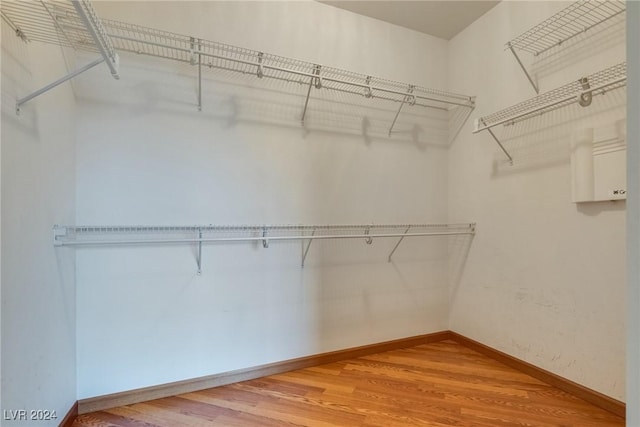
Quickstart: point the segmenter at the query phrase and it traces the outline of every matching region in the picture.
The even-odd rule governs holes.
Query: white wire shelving
[[[475,120],[473,134],[487,130],[511,162],[514,160],[491,128],[501,125],[510,125],[576,103],[584,107],[590,106],[594,95],[601,95],[626,85],[626,61],[588,76],[584,77],[515,105]]]
[[[0,5],[0,14],[5,22],[12,28],[16,35],[26,42],[35,41],[54,44],[79,50],[99,53],[100,57],[86,65],[79,68],[50,84],[16,101],[16,111],[19,115],[21,106],[32,99],[102,63],[106,63],[113,77],[118,80],[119,58],[107,33],[91,4],[88,0],[74,0],[72,1],[3,1]]]
[[[195,37],[113,20],[99,20],[87,0],[58,1],[53,2],[35,1],[3,2],[1,8],[3,17],[20,38],[26,41],[32,40],[58,44],[80,50],[99,51],[117,65],[116,51],[132,53],[187,63],[197,67],[197,107],[202,110],[202,69],[219,70],[254,76],[259,79],[272,79],[304,86],[306,90],[306,97],[300,119],[303,124],[312,91],[323,89],[398,103],[398,108],[389,126],[389,137],[404,106],[433,108],[446,111],[454,107],[475,108],[475,97],[390,80],[235,46],[220,43]],[[87,26],[82,14],[73,12],[80,7],[88,9],[91,26]],[[97,65],[92,63],[80,72]]]
[[[539,94],[539,88],[518,55],[518,52],[526,52],[534,56],[538,56],[551,49],[560,45],[625,12],[626,8],[624,0],[580,0],[563,9],[546,20],[506,43],[506,49],[511,51],[535,91]]]
[[[414,237],[463,235],[475,235],[475,222],[461,224],[398,224],[376,225],[372,224],[360,225],[201,225],[179,226],[78,226],[56,225],[53,229],[53,246],[98,246],[191,244],[197,244],[197,254],[196,261],[199,275],[201,273],[202,247],[203,243],[248,242],[261,242],[263,247],[268,248],[271,241],[302,241],[306,243],[303,247],[301,265],[303,267],[312,242],[316,240],[341,239],[361,239],[368,244],[373,244],[373,239],[386,238],[399,238],[388,257],[389,262],[404,239]]]
[[[475,104],[474,97],[399,82],[272,54],[194,37],[112,20],[103,20],[104,25],[117,50],[188,63],[198,67],[198,109],[202,110],[202,69],[217,69],[268,79],[306,86],[306,97],[300,120],[304,123],[311,94],[313,90],[325,89],[369,98],[396,102],[400,104],[389,128],[389,136],[404,106],[415,106],[447,110],[451,106],[473,108]]]

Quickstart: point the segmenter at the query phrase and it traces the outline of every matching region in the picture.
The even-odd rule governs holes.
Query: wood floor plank
[[[272,427],[541,427],[624,427],[623,419],[453,341],[442,341],[367,356],[181,395],[82,415],[75,420],[74,427],[185,427],[189,426]]]

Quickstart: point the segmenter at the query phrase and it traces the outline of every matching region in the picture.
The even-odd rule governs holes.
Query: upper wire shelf
[[[513,54],[537,93],[539,89],[531,75],[523,64],[516,51],[524,51],[537,56],[576,37],[626,11],[625,2],[620,0],[580,0],[570,5],[519,36],[506,43],[506,49],[510,50]]]
[[[178,226],[63,226],[57,225],[53,227],[54,246],[137,245],[193,243],[199,245],[196,260],[199,274],[201,273],[202,243],[231,242],[261,242],[264,248],[269,248],[269,241],[302,241],[307,243],[303,248],[301,265],[303,267],[312,242],[319,239],[361,239],[370,245],[375,238],[399,238],[388,257],[389,262],[404,238],[411,237],[465,235],[475,235],[475,222],[461,224],[406,224],[322,225],[200,225]]]
[[[584,107],[589,106],[594,95],[600,95],[626,85],[626,62],[623,62],[550,91],[515,105],[475,120],[473,134],[484,130],[488,131],[509,159],[513,161],[510,155],[493,132],[491,128],[501,125],[509,125],[576,103]]]
[[[51,43],[76,49],[100,53],[111,69],[112,74],[117,78],[118,56],[115,51],[129,52],[188,63],[198,67],[198,109],[202,110],[202,68],[207,68],[227,71],[302,85],[306,90],[306,98],[300,118],[304,122],[312,89],[326,89],[376,99],[392,101],[400,104],[389,128],[390,136],[404,105],[426,107],[447,111],[453,106],[474,109],[475,97],[390,80],[312,63],[194,37],[112,20],[100,20],[88,0],[52,1],[4,1],[1,6],[2,17],[23,40]],[[100,63],[95,61],[17,102],[18,111],[21,104]]]
[[[450,105],[473,108],[475,104],[474,97],[385,79],[258,51],[128,23],[110,20],[103,20],[104,25],[117,50],[178,61],[205,67],[297,84],[307,87],[307,92],[304,109],[300,117],[303,123],[312,89],[326,89],[365,97],[397,102],[401,104],[389,131],[390,134],[404,104],[448,110]],[[198,108],[202,108],[201,91],[201,79],[199,71],[199,89]]]

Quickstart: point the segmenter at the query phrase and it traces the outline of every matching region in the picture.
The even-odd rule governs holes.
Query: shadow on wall
[[[449,254],[449,302],[450,306],[456,298],[458,293],[461,280],[469,254],[474,235],[450,236],[448,252]]]
[[[390,339],[397,335],[397,330],[403,330],[407,335],[423,333],[427,330],[443,327],[448,305],[447,250],[450,239],[463,236],[439,236],[404,240],[389,262],[388,258],[396,243],[396,239],[375,239],[369,246],[363,241],[341,241],[323,242],[315,248],[314,259],[305,267],[306,287],[315,284],[319,304],[316,305],[318,323],[317,336],[332,349],[343,348],[355,340],[363,344],[375,339]],[[334,334],[336,329],[343,331],[338,335]]]
[[[451,130],[458,132],[470,114],[470,108],[460,107],[431,108],[411,105],[328,89],[308,89],[306,82],[284,82],[265,78],[259,79],[252,75],[240,75],[223,70],[203,68],[202,93],[202,111],[198,111],[198,89],[197,68],[189,65],[127,55],[123,55],[122,79],[116,82],[105,82],[104,72],[81,76],[75,83],[77,97],[91,102],[112,103],[131,110],[133,114],[149,114],[155,112],[196,115],[216,122],[222,127],[231,128],[241,123],[282,126],[303,129],[305,134],[313,132],[328,132],[361,137],[366,144],[385,141],[410,143],[423,150],[429,147],[448,147]]]
[[[579,213],[589,216],[597,216],[603,212],[626,211],[626,200],[615,200],[613,201],[604,201],[581,203],[576,203],[576,208]]]
[[[593,98],[593,103],[587,107],[581,107],[577,103],[510,125],[504,125],[501,134],[497,128],[494,131],[514,160],[512,166],[501,150],[495,149],[492,176],[497,177],[546,168],[569,163],[571,154],[570,143],[573,132],[578,129],[612,123],[626,116],[626,93],[623,87]],[[495,144],[487,134],[486,142]]]

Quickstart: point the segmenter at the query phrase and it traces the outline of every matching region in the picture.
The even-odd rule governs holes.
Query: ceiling
[[[437,37],[449,40],[497,4],[499,1],[474,0],[470,1],[446,0],[435,1],[423,0],[405,1],[399,0],[375,1],[365,0],[345,0],[333,1],[319,0],[320,2],[366,16],[377,19]]]

